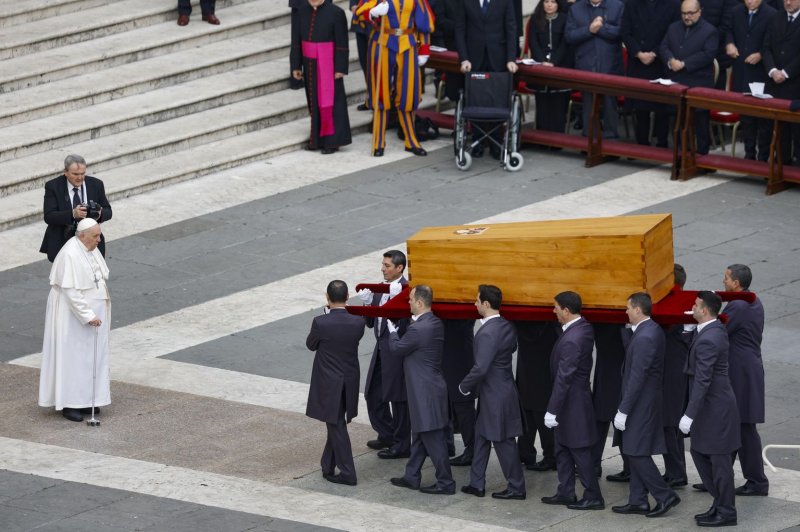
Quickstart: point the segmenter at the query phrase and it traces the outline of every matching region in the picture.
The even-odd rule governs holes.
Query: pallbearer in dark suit
[[[306,343],[308,349],[316,351],[309,390],[306,415],[327,423],[327,439],[321,461],[323,477],[331,482],[355,486],[357,481],[350,441],[346,426],[357,414],[359,394],[360,374],[358,358],[358,346],[364,332],[364,319],[347,312],[345,308],[348,296],[348,287],[343,281],[335,280],[329,283],[326,294],[329,312],[314,319]],[[340,473],[334,473],[337,466]]]
[[[429,286],[419,285],[410,291],[409,304],[414,318],[401,339],[393,323],[389,322],[389,356],[402,361],[407,389],[412,433],[411,453],[403,477],[391,478],[391,484],[418,490],[424,493],[450,495],[456,493],[449,462],[444,429],[448,425],[447,388],[441,371],[444,331],[443,323],[429,311],[434,297]],[[422,466],[428,456],[431,460],[436,470],[436,484],[420,488]]]
[[[513,325],[499,315],[502,293],[498,287],[491,285],[480,285],[475,305],[482,318],[480,327],[474,338],[475,365],[458,387],[465,396],[479,396],[479,405],[475,433],[475,448],[469,484],[461,488],[463,492],[482,497],[485,493],[485,474],[492,445],[493,445],[507,483],[506,489],[492,494],[492,498],[522,500],[526,498],[525,482],[515,438],[523,433],[523,427],[519,401],[512,369],[512,356],[517,347],[517,337]]]
[[[551,374],[554,380],[553,390],[545,417],[545,425],[555,429],[555,448],[559,483],[556,495],[542,498],[545,504],[566,505],[569,509],[584,510],[595,510],[604,509],[604,502],[593,466],[592,448],[597,439],[597,429],[589,382],[592,366],[593,329],[580,315],[582,301],[576,292],[563,292],[555,296],[554,312],[563,330],[553,349],[551,360]],[[575,492],[575,472],[576,468],[585,489],[582,499],[577,502]]]
[[[765,393],[764,370],[761,352],[761,343],[764,325],[764,310],[761,302],[757,297],[753,303],[740,300],[729,302],[724,309],[728,319],[726,326],[729,340],[729,370],[731,385],[736,396],[741,424],[741,447],[734,455],[738,454],[746,483],[736,489],[736,495],[743,496],[758,495],[767,496],[769,488],[769,482],[765,474],[761,453],[762,443],[755,424],[765,422]],[[726,269],[723,281],[725,290],[735,292],[748,291],[752,280],[752,272],[748,266],[741,264],[733,264]]]
[[[626,312],[631,326],[632,336],[627,345],[622,382],[621,400],[614,421],[615,428],[621,432],[622,452],[627,456],[630,470],[630,486],[628,504],[612,507],[613,512],[627,514],[644,514],[648,517],[660,517],[681,500],[662,478],[651,455],[665,452],[662,416],[662,380],[665,346],[664,334],[660,326],[651,319],[652,303],[650,296],[642,292],[633,294],[628,298]],[[657,502],[651,511],[648,498],[649,492]]]
[[[686,372],[689,376],[689,398],[686,411],[680,422],[680,430],[686,434],[691,433],[691,454],[704,486],[715,499],[709,510],[695,516],[698,526],[732,526],[737,524],[737,515],[735,505],[734,478],[731,454],[739,448],[741,443],[739,415],[735,396],[730,383],[728,367],[729,342],[725,328],[717,319],[721,306],[721,298],[711,291],[699,291],[692,310],[694,319],[698,322],[697,332],[689,350]]]

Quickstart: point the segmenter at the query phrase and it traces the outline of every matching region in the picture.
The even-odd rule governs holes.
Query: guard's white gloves
[[[378,18],[387,14],[389,10],[389,5],[387,1],[384,1],[379,3],[369,11],[370,18]]]
[[[548,412],[547,411],[544,418],[544,422],[547,428],[554,428],[558,426],[558,422],[556,420],[556,416]]]
[[[419,55],[418,58],[418,65],[419,67],[423,67],[427,62],[429,58],[429,55]]]
[[[398,330],[392,320],[387,319],[387,327],[389,334],[394,333]]]
[[[690,433],[690,429],[693,422],[693,420],[685,415],[683,415],[679,423],[679,428],[683,433],[688,435]]]
[[[626,423],[627,415],[617,411],[614,420],[614,426],[617,430],[624,431],[626,428]]]
[[[389,291],[389,299],[393,298],[401,292],[403,288],[401,283],[399,282],[401,281],[395,281],[391,283],[390,282]]]
[[[357,297],[366,305],[370,304],[373,298],[373,293],[368,289],[363,289],[356,293]]]

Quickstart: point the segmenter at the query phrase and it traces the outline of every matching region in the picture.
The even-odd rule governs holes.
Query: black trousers
[[[457,402],[451,401],[449,405],[449,412],[450,422],[449,426],[445,429],[448,448],[454,447],[454,432],[460,432],[462,441],[464,446],[464,456],[471,459],[474,454],[474,442],[476,411],[475,410],[474,401],[459,401]]]
[[[321,467],[324,474],[331,475],[335,474],[334,468],[338,466],[341,476],[345,479],[355,482],[357,479],[352,452],[351,444],[345,419],[345,406],[343,400],[340,411],[337,423],[326,423],[327,431],[327,438],[321,459]]]
[[[640,110],[636,109],[634,113],[636,119],[635,132],[637,143],[641,145],[651,145],[650,136],[651,114],[651,110]],[[669,121],[669,114],[665,111],[654,112],[653,129],[653,134],[656,139],[656,145],[659,147],[668,147]]]
[[[414,486],[419,487],[421,480],[421,470],[426,458],[430,457],[435,469],[436,481],[436,486],[441,489],[448,490],[455,490],[455,485],[451,471],[445,438],[444,428],[436,430],[414,433],[410,450],[411,454],[405,468],[404,479]]]
[[[772,122],[766,119],[757,118],[749,116],[742,115],[740,120],[741,122],[742,135],[745,151],[745,157],[751,159],[756,159],[760,161],[767,161],[769,157],[769,152],[772,136]]]
[[[559,441],[558,430],[555,431],[554,446],[557,466],[558,484],[557,496],[571,497],[576,495],[575,486],[575,469],[579,473],[584,492],[582,498],[588,500],[601,500],[602,496],[597,478],[594,472],[593,447],[575,448],[569,448],[562,445]]]
[[[201,11],[203,15],[209,15],[215,13],[215,6],[216,0],[201,0],[200,4],[201,6]],[[178,0],[178,8],[179,14],[184,15],[190,15],[192,10],[191,1],[189,0]]]
[[[652,495],[657,502],[663,503],[670,497],[675,495],[674,491],[669,487],[662,477],[651,456],[627,456],[627,461],[629,465],[631,475],[629,487],[629,504],[636,505],[640,505],[645,503],[649,504],[648,493]]]
[[[731,518],[736,517],[735,500],[734,474],[730,455],[706,455],[691,448],[691,455],[704,486],[712,496],[714,500],[712,506],[723,518]]]
[[[526,420],[527,432],[517,438],[517,444],[521,461],[527,464],[532,464],[536,462],[537,456],[537,451],[534,444],[538,432],[543,458],[545,461],[555,464],[554,437],[552,429],[548,428],[544,425],[544,417],[546,412],[523,409],[523,414]]]
[[[381,353],[378,352],[368,392],[365,398],[367,405],[368,415],[371,425],[376,432],[380,441],[391,445],[392,449],[401,453],[409,453],[410,445],[410,420],[407,402],[388,402],[383,399],[383,393],[381,363]]]
[[[740,426],[742,447],[737,451],[733,453],[733,461],[738,456],[747,487],[758,492],[764,493],[768,493],[769,487],[769,482],[765,474],[764,466],[761,453],[762,447],[760,436],[757,431],[755,423],[742,423]]]
[[[503,474],[507,481],[507,488],[518,493],[526,493],[524,475],[514,437],[501,441],[492,441],[485,439],[481,434],[475,433],[475,449],[470,472],[470,485],[481,490],[485,489],[485,475],[491,450],[494,446]]]
[[[564,133],[566,125],[566,113],[568,106],[570,96],[570,92],[545,92],[542,90],[538,90],[535,94],[536,108],[536,129]]]
[[[370,83],[371,83],[368,59],[368,35],[360,32],[355,32],[357,52],[360,65],[365,78],[367,91],[366,90],[365,105],[371,108],[371,94]]]
[[[667,452],[663,456],[665,467],[665,474],[668,479],[676,479],[687,480],[685,453],[684,439],[682,434],[677,427],[664,427],[664,433]]]

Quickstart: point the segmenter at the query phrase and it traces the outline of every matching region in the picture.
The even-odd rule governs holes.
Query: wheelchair
[[[513,89],[513,75],[509,72],[472,72],[465,75],[465,87],[460,93],[455,115],[454,148],[456,164],[459,170],[465,171],[469,169],[472,163],[471,150],[487,139],[501,150],[501,163],[504,169],[511,172],[520,170],[524,163],[524,157],[518,152],[520,141],[520,131],[522,111],[520,97]],[[503,139],[502,144],[491,135],[503,127]],[[468,129],[471,129],[471,140],[467,141]]]

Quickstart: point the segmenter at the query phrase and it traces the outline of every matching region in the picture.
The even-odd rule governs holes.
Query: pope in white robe
[[[97,372],[94,387],[94,406],[110,405],[109,352],[110,308],[111,300],[107,284],[109,271],[105,261],[97,247],[100,240],[101,228],[94,220],[87,218],[80,222],[75,236],[64,245],[55,259],[50,272],[50,290],[47,305],[39,389],[39,406],[53,407],[71,421],[82,421],[81,410],[92,406],[93,383],[93,370]]]

